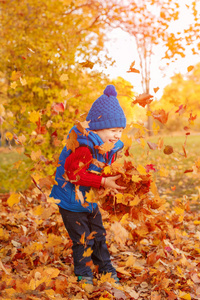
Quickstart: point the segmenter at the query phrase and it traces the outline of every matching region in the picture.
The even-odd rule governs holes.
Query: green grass
[[[23,154],[19,154],[15,149],[11,150],[7,148],[0,148],[0,193],[5,193],[19,191],[24,190],[28,185],[30,181],[30,177],[28,172],[27,171],[27,166],[28,158]],[[17,167],[16,169],[14,164],[19,161],[21,161],[21,162],[18,168]]]
[[[197,187],[200,187],[200,176],[194,172],[188,173],[183,173],[187,170],[192,170],[197,160],[200,155],[200,136],[188,136],[185,147],[187,158],[183,154],[183,149],[182,147],[185,143],[185,136],[175,136],[171,137],[167,136],[166,137],[162,137],[164,141],[164,147],[160,150],[151,150],[147,144],[144,149],[139,145],[135,141],[131,153],[133,154],[136,165],[141,164],[144,166],[147,164],[154,164],[157,171],[154,174],[158,189],[161,196],[167,196],[168,200],[173,200],[177,198],[182,198],[184,195],[190,198],[198,197],[199,193]],[[172,154],[168,155],[164,154],[163,150],[166,145],[172,146],[174,151]],[[158,143],[158,137],[153,137],[146,140],[152,143]],[[166,176],[160,176],[160,169],[162,169]],[[176,190],[172,190],[173,187],[176,187]]]

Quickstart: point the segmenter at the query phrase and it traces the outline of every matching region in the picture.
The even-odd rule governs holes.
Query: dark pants
[[[99,266],[98,270],[100,274],[101,273],[112,273],[112,275],[116,274],[116,270],[112,265],[109,252],[106,243],[106,237],[105,239],[106,232],[102,222],[101,214],[98,207],[91,213],[85,212],[72,212],[59,207],[60,212],[62,216],[64,224],[73,243],[72,249],[73,251],[74,267],[74,271],[76,276],[84,276],[93,277],[92,271],[90,267],[85,264],[88,263],[92,260],[94,264]],[[80,241],[81,237],[85,232],[85,242],[83,245]],[[91,232],[95,232],[93,239],[87,239]],[[94,251],[91,253],[90,249]]]

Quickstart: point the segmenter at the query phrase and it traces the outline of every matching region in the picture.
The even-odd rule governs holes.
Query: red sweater
[[[91,153],[89,149],[86,147],[78,147],[80,148],[76,148],[75,152],[72,152],[67,158],[65,162],[65,170],[66,174],[71,182],[77,185],[94,187],[96,188],[100,188],[102,177],[102,176],[93,173],[86,170],[90,167],[89,166],[93,158]]]

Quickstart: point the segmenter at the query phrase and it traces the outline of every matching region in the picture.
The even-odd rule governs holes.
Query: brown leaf
[[[164,154],[168,155],[173,153],[174,151],[173,152],[173,147],[169,145],[166,145],[163,151],[164,153]]]
[[[75,149],[79,147],[79,142],[77,140],[77,135],[75,131],[73,130],[72,130],[69,135],[68,140],[67,138],[66,144],[67,150],[72,150],[72,152],[75,152]]]
[[[158,146],[156,143],[148,142],[147,143],[150,149],[155,150],[159,147]]]
[[[86,121],[86,120],[81,122],[80,121],[76,121],[76,126],[79,131],[83,134],[87,136],[88,136],[89,132],[90,131],[85,130],[90,127],[89,126],[90,121]]]

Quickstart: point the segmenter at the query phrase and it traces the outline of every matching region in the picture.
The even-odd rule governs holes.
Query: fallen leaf
[[[153,118],[158,120],[159,121],[163,124],[165,124],[167,122],[169,113],[170,112],[166,113],[164,109],[160,109],[158,110],[157,110],[153,112],[152,113]]]

